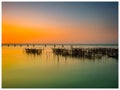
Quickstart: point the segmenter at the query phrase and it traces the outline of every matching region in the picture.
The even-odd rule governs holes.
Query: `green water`
[[[25,53],[24,48],[26,48],[26,46],[21,46],[23,47],[18,46],[14,47],[13,46],[7,47],[8,46],[3,46],[2,49],[2,87],[5,88],[117,88],[118,86],[118,60],[114,59],[115,58],[102,57],[102,59],[97,59],[91,60],[93,59],[88,59],[76,58],[59,56],[59,57],[53,54],[51,48],[53,48],[52,46],[42,47],[44,46],[39,46],[36,48],[44,48],[41,55],[30,55]],[[66,49],[68,47],[67,45]]]

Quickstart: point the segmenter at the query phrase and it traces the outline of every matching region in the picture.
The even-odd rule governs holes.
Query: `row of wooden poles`
[[[75,48],[67,49],[63,48],[65,49],[59,48],[53,48],[53,53],[56,55],[66,56],[65,57],[67,56],[72,57],[86,58],[90,59],[99,58],[100,59],[104,56],[111,57],[117,59],[118,59],[118,49],[114,48]]]
[[[98,58],[100,59],[101,58],[104,56],[111,57],[117,59],[118,59],[118,49],[114,48],[72,48],[72,47],[68,49],[66,48],[52,48],[53,54],[59,56],[70,57],[85,58],[91,59]],[[31,48],[32,49],[28,48],[25,48],[26,53],[29,54],[35,54],[40,55],[42,53],[42,49],[37,49],[33,48],[35,49]]]
[[[2,44],[2,46],[9,46],[7,47],[11,46],[15,46],[14,47],[18,46],[22,47],[23,46],[28,46],[26,47],[33,46],[33,47],[36,46],[40,46],[41,45],[46,47],[48,45],[52,45],[55,49],[56,46],[61,45],[61,47],[64,47],[66,45],[62,44]],[[71,46],[73,46],[72,44]]]

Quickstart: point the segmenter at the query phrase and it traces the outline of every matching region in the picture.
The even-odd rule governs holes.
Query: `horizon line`
[[[71,44],[74,45],[89,45],[87,44],[91,45],[89,44],[94,45],[105,45],[106,44],[113,45],[117,44],[118,46],[118,43],[0,43],[3,45],[8,45],[8,44],[12,45],[16,44],[17,45],[23,45],[27,44],[32,45],[30,44],[34,45],[32,44],[37,45],[39,45],[37,44],[42,45],[48,44],[51,45],[55,45],[53,44],[60,45],[62,44],[67,45]]]

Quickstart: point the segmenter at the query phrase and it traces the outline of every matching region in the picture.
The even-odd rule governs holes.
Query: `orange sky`
[[[37,4],[36,7],[34,7],[35,3],[34,4],[26,3],[7,3],[3,2],[2,5],[2,43],[117,43],[118,39],[117,22],[116,20],[109,20],[104,18],[106,14],[101,16],[100,15],[96,15],[96,11],[93,10],[93,7],[91,7],[92,14],[90,13],[91,14],[87,16],[87,11],[79,10],[79,12],[78,14],[77,8],[73,7],[72,8],[69,4],[63,4],[55,3],[55,5],[60,4],[57,6],[52,5],[48,3],[47,4],[49,5],[43,4]],[[116,19],[115,15],[113,15],[108,17],[114,18]],[[69,9],[75,9],[76,11],[69,11]],[[83,9],[87,7],[88,6],[84,6]],[[114,22],[115,24],[110,24]],[[65,10],[63,9],[64,7],[65,9]],[[113,13],[111,12],[110,12],[108,13]],[[83,13],[83,15],[80,14]],[[97,17],[92,17],[95,16]]]

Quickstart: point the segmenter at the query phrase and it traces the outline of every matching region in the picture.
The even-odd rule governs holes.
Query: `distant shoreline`
[[[42,44],[38,43],[5,43],[1,45],[91,45],[89,46],[96,45],[111,45],[109,46],[113,45],[118,46],[118,44],[108,44],[110,43],[106,44],[81,44],[77,43],[79,44],[73,43],[67,43],[69,44],[65,43],[40,43]]]

